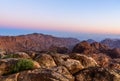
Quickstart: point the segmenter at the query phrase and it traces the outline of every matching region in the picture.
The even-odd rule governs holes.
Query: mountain
[[[0,36],[0,49],[3,50],[11,52],[20,51],[44,51],[48,50],[51,46],[61,47],[65,47],[69,49],[72,49],[74,46],[75,45],[80,41],[74,38],[64,38],[56,37],[49,35],[40,34],[36,33],[32,33],[34,34],[21,35],[17,36]]]
[[[101,42],[102,44],[106,44],[108,46],[112,48],[120,48],[120,39],[107,39],[109,38],[102,40]]]
[[[92,39],[88,39],[87,42],[91,43],[96,42],[96,41]]]

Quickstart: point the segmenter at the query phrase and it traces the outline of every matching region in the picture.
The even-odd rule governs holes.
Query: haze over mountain
[[[31,29],[33,30],[29,29],[25,29],[15,28],[7,28],[3,26],[0,26],[0,35],[7,36],[14,36],[26,34],[35,33],[39,33],[51,35],[58,37],[63,37],[70,38],[68,37],[76,38],[82,41],[83,40],[93,39],[94,40],[100,42],[100,41],[105,39],[106,38],[116,39],[117,37],[119,40],[120,36],[120,35],[108,34],[101,34],[87,33],[78,32],[80,33],[76,32],[72,32],[66,31],[62,32],[64,31],[58,31],[44,30]]]
[[[105,44],[112,48],[120,48],[120,39],[112,39],[108,38],[101,41],[102,44]]]

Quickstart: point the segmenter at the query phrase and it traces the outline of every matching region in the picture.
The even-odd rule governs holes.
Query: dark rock
[[[104,68],[96,67],[91,67],[93,68],[89,68],[82,70],[79,72],[75,74],[75,81],[119,81],[120,79],[120,75],[114,72],[111,72]]]

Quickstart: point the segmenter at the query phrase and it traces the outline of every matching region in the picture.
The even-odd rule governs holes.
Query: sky
[[[104,38],[120,38],[120,0],[0,0],[0,35],[15,35],[31,33],[37,32],[40,33],[50,34],[55,36],[68,37],[75,37],[81,39],[87,39],[91,38],[96,40],[100,40]]]

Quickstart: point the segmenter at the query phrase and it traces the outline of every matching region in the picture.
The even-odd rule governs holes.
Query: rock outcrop
[[[120,76],[116,73],[106,70],[108,69],[97,67],[91,67],[93,68],[88,68],[81,71],[75,74],[75,78],[76,80],[74,81],[120,81]]]
[[[91,44],[86,41],[83,41],[79,43],[74,47],[72,52],[75,53],[79,53],[88,54],[101,53],[106,53],[110,48],[108,46],[101,44],[97,42],[91,43]]]
[[[24,61],[24,59],[18,59],[18,58],[7,58],[7,59],[0,59],[0,75],[6,75],[10,73],[13,73],[11,71],[16,70],[17,71],[17,68],[19,70],[21,68],[20,65],[21,63],[19,63],[20,61]],[[31,69],[36,69],[36,68],[40,68],[40,65],[36,61],[32,61],[32,60],[30,61],[33,65]],[[25,59],[25,62],[24,64],[23,67],[26,66],[25,64],[28,63],[29,60]],[[20,68],[18,68],[19,66]],[[19,63],[19,64],[18,63]],[[18,66],[18,67],[17,67]],[[23,68],[24,69],[24,68]],[[29,69],[29,68],[28,69]]]
[[[74,78],[65,67],[61,66],[57,67],[49,69],[39,69],[28,71],[26,71],[18,73],[4,77],[0,77],[0,81],[74,81]]]
[[[120,79],[120,71],[119,67],[120,61],[119,59],[115,59],[109,58],[101,54],[98,56],[98,57],[93,54],[91,56],[87,56],[84,54],[73,53],[71,54],[59,54],[55,53],[57,54],[38,54],[34,59],[34,61],[29,59],[30,61],[21,61],[19,65],[18,63],[18,66],[16,66],[15,70],[12,74],[11,72],[11,68],[14,68],[11,66],[15,66],[23,57],[19,58],[10,58],[0,59],[0,81],[119,81]],[[33,64],[33,68],[31,69],[25,67],[32,67],[28,65],[30,63],[28,62],[32,62]],[[23,68],[25,69],[20,69],[16,71],[17,68]],[[108,65],[106,67],[102,67],[106,64]],[[27,60],[27,58],[23,58],[25,59]],[[106,61],[104,64],[104,60]],[[23,54],[20,52],[19,52],[19,53]],[[115,63],[114,64],[114,65],[111,64]],[[107,58],[102,58],[105,57]],[[103,63],[100,63],[101,62]]]
[[[40,64],[42,68],[49,68],[57,66],[53,58],[51,58],[53,57],[47,54],[41,54],[39,55],[35,58],[35,62],[36,61]]]

